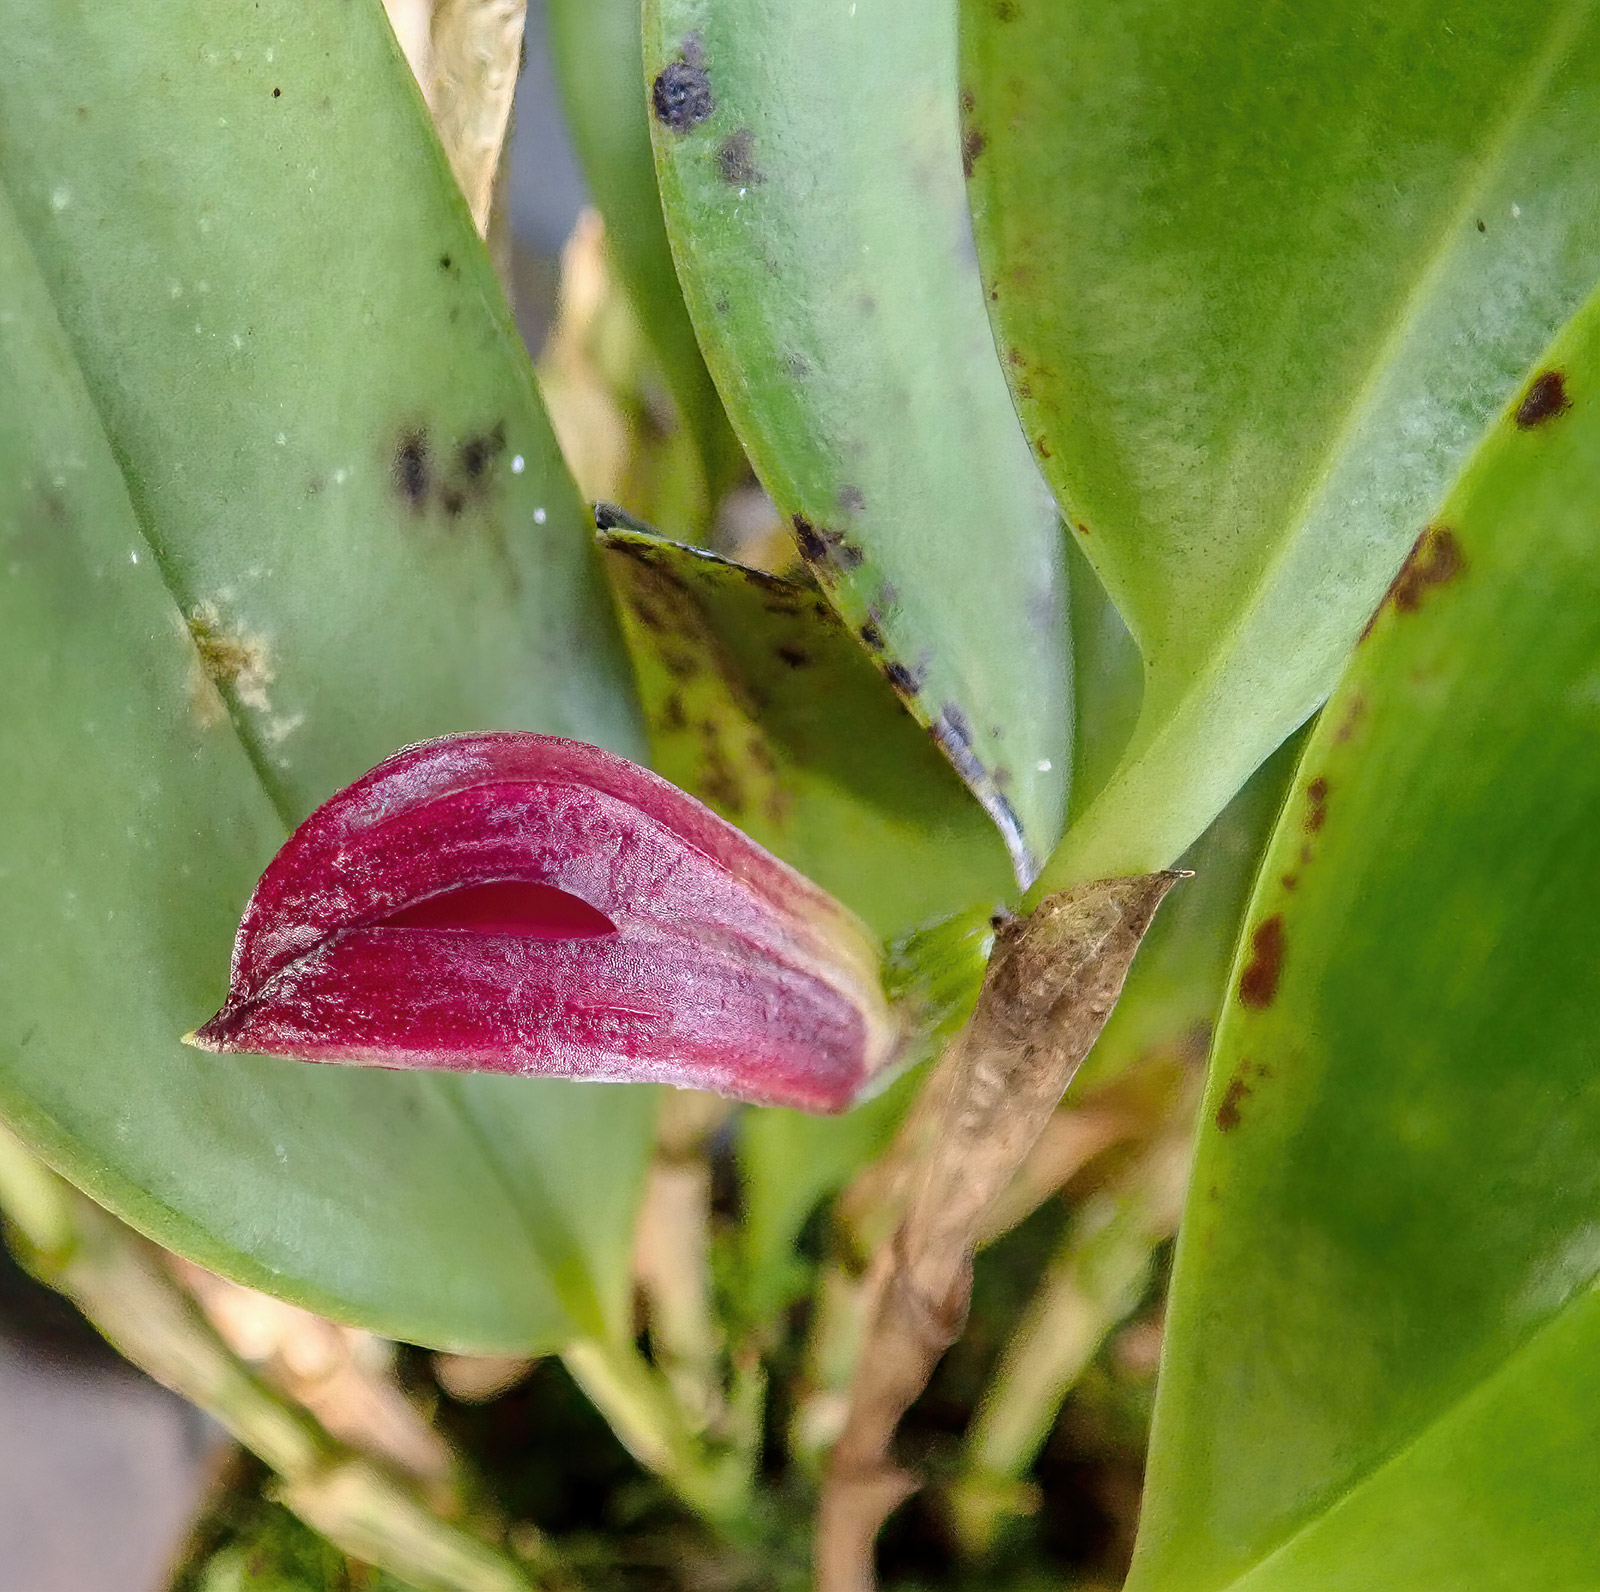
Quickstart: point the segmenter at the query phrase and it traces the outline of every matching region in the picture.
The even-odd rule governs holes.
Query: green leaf
[[[1135,1589],[1153,1592],[1551,1588],[1591,1587],[1600,1514],[1600,1302],[1600,1089],[1594,1065],[1600,985],[1592,934],[1600,861],[1594,805],[1600,731],[1600,298],[1558,339],[1518,408],[1500,418],[1414,554],[1314,732],[1255,892],[1218,1041],[1176,1270]]]
[[[1209,1053],[1242,917],[1302,748],[1303,737],[1295,737],[1273,754],[1179,861],[1195,875],[1172,892],[1141,943],[1116,1007],[1068,1090],[1068,1103],[1082,1103],[1098,1089],[1144,1063],[1178,1058],[1198,1065]]]
[[[1260,768],[1178,862],[1195,876],[1170,894],[1141,943],[1119,1000],[1084,1063],[1069,1085],[1069,1099],[1076,1104],[1145,1062],[1202,1061],[1207,1056],[1242,915],[1302,746],[1293,737]],[[1069,545],[1076,700],[1072,799],[1075,808],[1085,807],[1112,771],[1138,710],[1140,662],[1136,646],[1096,575],[1074,543]]]
[[[1020,415],[1080,542],[1126,617],[1146,659],[1144,708],[1119,770],[1051,863],[1040,888],[1170,865],[1273,747],[1318,705],[1410,544],[1525,367],[1589,292],[1600,268],[1600,16],[1579,0],[1531,11],[1514,0],[1260,8],[1226,0],[1071,7],[1020,0],[963,0],[963,102],[975,221],[990,307]]]
[[[801,547],[828,596],[886,671],[909,687],[910,709],[931,731],[1005,834],[1019,877],[1029,880],[1061,831],[1070,751],[1070,680],[1059,523],[1017,426],[984,318],[960,173],[953,7],[909,0],[820,8],[797,0],[646,0],[643,54],[657,109],[652,127],[664,210],[688,305],[728,412],[764,485],[795,524]]]
[[[1004,849],[982,811],[891,692],[817,590],[636,529],[610,528],[601,533],[627,626],[651,737],[653,766],[847,904],[884,940],[896,939],[932,919],[1003,899],[1009,887]]]
[[[0,718],[11,778],[1,803],[0,1108],[55,1166],[144,1231],[213,1268],[327,1312],[427,1344],[537,1350],[626,1321],[629,1231],[653,1121],[649,1091],[349,1071],[200,1055],[177,1040],[218,1004],[238,911],[290,823],[398,745],[446,730],[514,726],[571,734],[635,752],[635,704],[579,503],[558,458],[502,297],[378,7],[312,13],[278,0],[223,15],[195,0],[84,10],[18,0],[0,59],[0,659],[8,683]]]
[[[549,43],[566,113],[589,188],[606,222],[607,241],[619,275],[657,357],[678,410],[695,437],[709,508],[736,481],[745,463],[706,367],[680,291],[662,216],[650,140],[642,59],[639,0],[549,0],[547,24]]]

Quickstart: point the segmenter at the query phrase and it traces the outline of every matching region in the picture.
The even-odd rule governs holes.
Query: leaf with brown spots
[[[1520,429],[1528,430],[1541,425],[1567,411],[1572,405],[1567,393],[1564,374],[1556,370],[1546,370],[1537,376],[1519,403],[1515,412],[1515,422]]]
[[[1482,0],[1459,28],[1424,5],[1266,8],[1208,0],[1173,7],[1019,4],[1004,18],[991,0],[960,0],[961,78],[985,141],[968,174],[975,233],[997,346],[1028,357],[1002,363],[1024,428],[1065,516],[1093,528],[1080,545],[1140,642],[1148,681],[1139,724],[1100,799],[1082,807],[1038,889],[1167,866],[1192,842],[1261,760],[1320,705],[1419,530],[1508,407],[1549,440],[1581,410],[1581,367],[1540,361],[1542,347],[1600,279],[1600,130],[1591,65],[1600,55],[1600,16],[1582,7],[1530,9],[1519,0]],[[1423,600],[1452,573],[1443,541],[1396,596]]]
[[[466,727],[532,729],[643,751],[626,655],[510,311],[381,8],[257,0],[221,11],[187,0],[88,9],[22,1],[0,55],[0,386],[0,746],[29,773],[0,796],[0,1115],[57,1168],[170,1249],[315,1310],[417,1342],[539,1354],[624,1327],[636,1190],[652,1141],[653,1094],[329,1071],[188,1052],[178,1040],[221,995],[217,983],[249,884],[309,810],[400,746]],[[55,552],[35,557],[36,523]]]
[[[1254,1092],[1241,1071],[1230,1080],[1222,1101],[1215,1113],[1215,1123],[1220,1132],[1228,1132],[1238,1127],[1242,1120],[1241,1105]]]
[[[1061,831],[1071,759],[1072,692],[1061,527],[1016,420],[980,301],[961,164],[981,161],[985,126],[962,129],[953,16],[938,22],[911,0],[820,7],[791,0],[759,8],[648,0],[644,10],[645,76],[670,103],[652,124],[660,191],[686,300],[710,366],[762,484],[793,528],[800,554],[846,627],[879,656],[886,674],[1004,836],[1018,879],[1030,880]]]
[[[659,377],[692,441],[698,463],[705,520],[748,468],[709,375],[684,303],[664,226],[650,143],[651,103],[644,79],[638,0],[546,0],[546,25],[551,62],[588,191],[603,217],[607,260],[626,292],[629,308],[637,315]]]
[[[1318,721],[1258,877],[1240,955],[1239,999],[1224,1004],[1173,1280],[1132,1591],[1585,1587],[1600,1517],[1589,1454],[1600,1406],[1599,1096],[1594,1079],[1600,969],[1592,950],[1600,832],[1594,821],[1600,607],[1600,416],[1579,401],[1533,445],[1509,407],[1437,511],[1451,538],[1426,540],[1397,589],[1420,599],[1374,629]],[[1600,292],[1534,367],[1572,372],[1600,370]],[[1446,586],[1429,574],[1466,571]]]
[[[807,587],[626,526],[627,517],[607,506],[598,516],[608,568],[618,590],[650,728],[653,766],[838,896],[886,936],[901,934],[923,921],[1005,893],[1004,854],[983,817],[890,687],[914,679],[913,671],[888,654],[883,636],[869,654]]]

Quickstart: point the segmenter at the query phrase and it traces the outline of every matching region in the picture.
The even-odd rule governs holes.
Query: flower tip
[[[298,829],[258,882],[239,931],[227,1004],[183,1039],[194,1048],[349,1064],[676,1084],[820,1112],[846,1110],[901,1048],[898,1022],[883,993],[877,944],[845,908],[699,803],[651,773],[597,748],[544,736],[506,732],[448,738],[406,749],[330,800]]]

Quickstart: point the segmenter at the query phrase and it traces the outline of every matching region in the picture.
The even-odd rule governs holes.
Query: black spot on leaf
[[[754,144],[753,133],[749,127],[741,127],[727,137],[719,147],[716,158],[718,171],[723,181],[732,186],[745,187],[761,184],[765,179],[754,159]]]
[[[478,483],[484,478],[498,455],[504,451],[506,444],[503,426],[497,426],[494,430],[468,438],[458,447],[458,463],[461,472],[470,483]]]
[[[900,694],[906,696],[914,696],[921,690],[925,671],[911,668],[894,660],[884,663],[884,672],[892,687]]]
[[[419,430],[412,430],[403,434],[395,451],[392,468],[393,479],[398,493],[414,511],[420,512],[425,505],[430,485],[429,446],[426,434]]]
[[[652,86],[651,101],[655,118],[674,132],[682,134],[708,119],[714,113],[715,103],[708,76],[703,66],[684,58],[668,64],[656,78]]]
[[[801,556],[815,573],[847,573],[859,567],[865,561],[862,552],[838,532],[825,527],[817,527],[803,515],[796,514],[791,518]]]

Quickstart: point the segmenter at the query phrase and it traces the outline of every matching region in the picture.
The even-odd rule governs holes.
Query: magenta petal
[[[200,1047],[348,1063],[677,1084],[814,1110],[842,1110],[893,1057],[897,1042],[868,935],[842,906],[686,794],[628,761],[584,744],[527,733],[452,737],[405,749],[325,804],[298,829],[259,880],[236,939],[228,1000],[192,1038]]]

